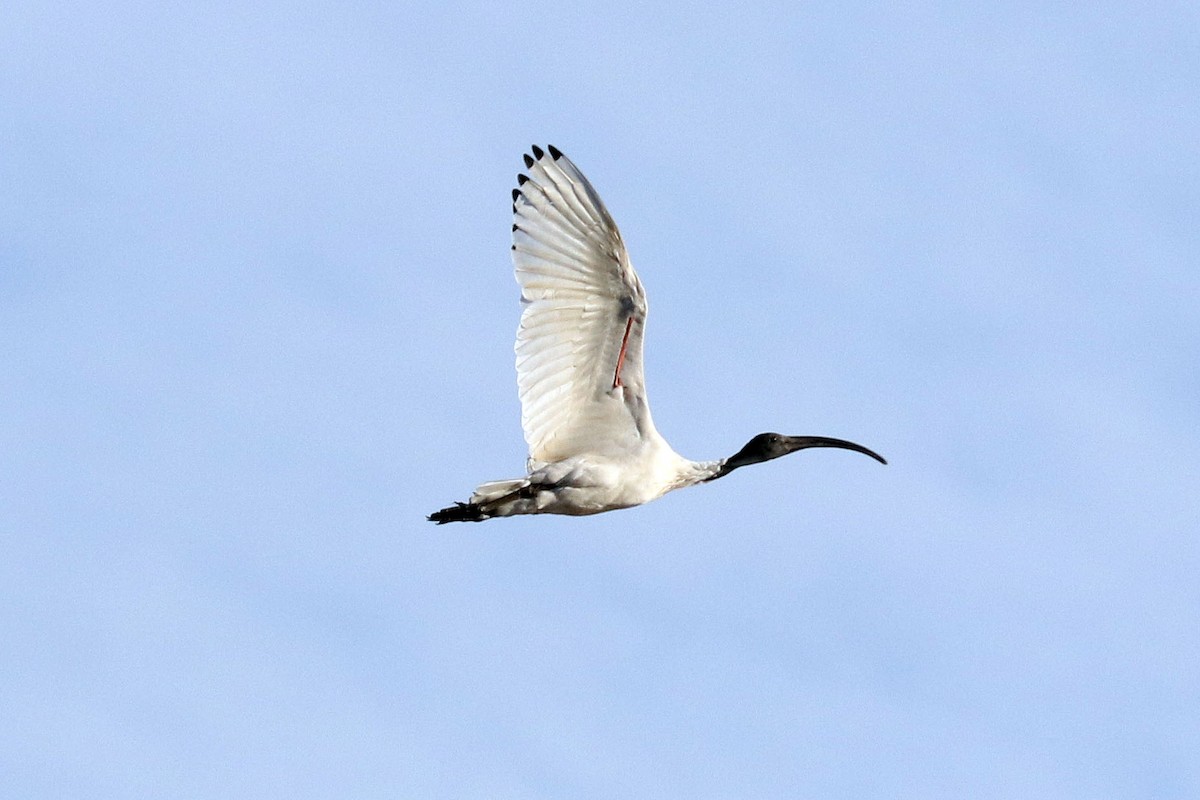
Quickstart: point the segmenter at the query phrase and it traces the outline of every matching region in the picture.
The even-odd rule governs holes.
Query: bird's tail
[[[532,483],[527,479],[512,479],[484,483],[477,488],[468,502],[459,502],[428,515],[427,519],[438,524],[444,524],[450,522],[478,522],[498,516],[506,516],[516,513],[533,513],[523,507],[529,505],[528,490]]]
[[[479,505],[470,502],[466,503],[456,502],[454,505],[434,512],[427,516],[428,520],[440,525],[450,522],[459,522],[468,521],[477,522],[489,518]]]

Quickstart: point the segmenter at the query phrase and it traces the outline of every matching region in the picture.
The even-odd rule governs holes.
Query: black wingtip
[[[528,154],[523,154],[523,158],[526,168],[532,168],[536,160]]]
[[[512,191],[512,200],[515,204],[516,200],[521,197],[521,193],[520,189],[514,188]]]
[[[536,145],[532,145],[531,148],[535,159],[540,160],[544,155],[544,151],[540,147]]]
[[[548,145],[548,149],[551,156],[554,160],[559,160],[563,156],[562,152],[552,145]]]
[[[517,181],[519,186],[523,186],[525,183],[529,181],[529,177],[524,174],[517,174]]]

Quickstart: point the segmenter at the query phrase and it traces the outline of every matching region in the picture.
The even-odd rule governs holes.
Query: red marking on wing
[[[634,317],[630,316],[627,320],[627,322],[614,372],[612,389],[614,389],[622,386],[620,379],[620,375],[626,355],[627,347],[630,333]]]

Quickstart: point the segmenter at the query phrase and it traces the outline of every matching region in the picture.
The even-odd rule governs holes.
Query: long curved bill
[[[803,449],[820,447],[846,449],[864,454],[886,465],[887,461],[880,455],[866,447],[856,443],[831,437],[809,436],[783,436],[783,442],[789,453]]]

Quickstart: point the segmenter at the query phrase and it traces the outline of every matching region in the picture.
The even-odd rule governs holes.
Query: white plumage
[[[544,154],[529,166],[529,176],[515,193],[512,257],[524,307],[517,335],[516,358],[523,427],[533,462],[554,462],[581,453],[623,455],[654,432],[644,400],[642,372],[642,341],[647,308],[644,289],[631,265],[617,227],[590,183],[566,157],[552,158]],[[619,386],[614,392],[614,376],[623,341],[626,345]]]
[[[863,446],[837,439],[760,434],[730,459],[694,462],[677,455],[655,429],[645,392],[642,355],[647,306],[645,291],[631,264],[617,226],[593,187],[575,165],[551,145],[546,152],[535,145],[513,195],[513,259],[523,307],[515,348],[523,428],[529,448],[528,477],[482,484],[469,500],[429,515],[432,522],[477,521],[497,516],[540,513],[583,515],[643,504],[677,488],[721,477],[736,468],[808,447],[842,447],[883,459]]]

